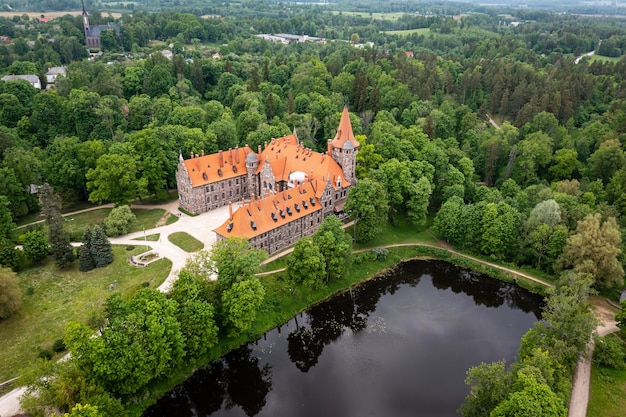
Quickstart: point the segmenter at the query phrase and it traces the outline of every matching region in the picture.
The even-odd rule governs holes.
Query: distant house
[[[173,52],[170,50],[162,50],[161,53],[164,57],[171,61],[173,60]]]
[[[406,51],[405,53],[408,58],[414,58],[414,53],[411,51]]]
[[[62,66],[60,67],[51,67],[46,74],[46,80],[48,84],[52,84],[55,83],[56,79],[59,75],[65,76],[67,68]]]
[[[0,36],[0,43],[12,44],[12,40],[11,37],[7,36]]]
[[[41,89],[41,82],[38,76],[33,74],[25,74],[23,75],[9,75],[2,77],[1,81],[8,81],[25,80],[29,82],[34,87],[38,89]]]
[[[47,23],[51,21],[52,19],[53,18],[43,17],[43,16],[39,18],[39,22],[42,23]]]
[[[326,43],[326,39],[322,38],[305,35],[298,35],[279,33],[277,34],[260,34],[256,35],[256,37],[273,42],[278,43],[287,44],[294,43],[307,42]]]

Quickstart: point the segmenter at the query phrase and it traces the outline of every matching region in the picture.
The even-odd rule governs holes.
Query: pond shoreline
[[[528,275],[517,271],[459,253],[450,249],[417,243],[381,246],[390,250],[389,259],[385,261],[374,261],[375,264],[383,264],[374,271],[347,281],[342,280],[339,287],[316,298],[295,311],[291,311],[291,315],[278,322],[268,322],[261,328],[256,328],[245,337],[241,337],[235,340],[224,340],[215,352],[200,366],[189,367],[175,370],[167,380],[158,381],[146,396],[128,410],[130,416],[140,417],[147,408],[154,404],[169,391],[190,377],[196,370],[206,368],[227,353],[257,339],[271,329],[284,325],[293,317],[335,296],[346,292],[360,284],[390,272],[400,264],[414,260],[437,260],[447,262],[458,267],[481,273],[498,280],[515,284],[534,293],[545,295],[545,287],[549,284],[537,279],[531,281],[523,278]],[[396,250],[406,253],[406,249],[413,250],[413,254],[404,253],[399,256],[392,256]],[[269,271],[263,274],[270,278],[273,271]],[[374,249],[368,248],[357,251],[362,252]],[[513,274],[512,277],[505,273]]]

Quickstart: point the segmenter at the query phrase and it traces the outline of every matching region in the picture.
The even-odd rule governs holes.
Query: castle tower
[[[254,151],[250,151],[246,157],[246,166],[248,187],[244,197],[248,198],[252,195],[258,195],[259,191],[258,188],[256,172],[259,165],[259,160],[257,156]],[[260,146],[259,148],[259,155],[260,153]]]
[[[328,152],[332,157],[342,168],[345,179],[353,185],[357,183],[355,171],[356,163],[356,156],[358,152],[359,143],[354,136],[347,107],[344,107],[343,111],[336,135],[333,140],[329,140],[328,147]]]

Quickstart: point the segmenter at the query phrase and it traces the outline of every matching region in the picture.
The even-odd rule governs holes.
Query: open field
[[[128,257],[132,254],[139,254],[146,250],[146,246],[138,246],[129,251],[126,246],[113,246],[115,260],[111,265],[87,272],[79,272],[77,261],[69,268],[64,270],[58,269],[50,257],[43,265],[29,269],[18,274],[23,295],[22,305],[17,313],[9,319],[0,322],[0,350],[2,357],[0,364],[0,381],[4,381],[19,375],[20,369],[32,363],[43,349],[50,349],[55,341],[63,337],[65,325],[70,321],[79,321],[85,323],[95,308],[102,306],[107,298],[115,291],[127,296],[145,285],[155,289],[166,279],[171,267],[171,262],[166,259],[159,260],[145,268],[135,268],[128,263]],[[113,283],[113,291],[109,290]]]
[[[64,11],[56,12],[58,11],[42,12],[31,12],[9,11],[0,12],[0,16],[5,17],[21,16],[25,14],[29,16],[29,18],[38,18],[42,16],[50,18],[56,18],[61,17],[67,15],[77,16],[82,14],[82,11]],[[121,17],[123,15],[120,13],[108,13],[103,11],[101,16],[107,16],[110,14],[112,17],[117,18]]]
[[[417,29],[399,30],[387,31],[383,32],[387,34],[402,35],[409,35],[415,33],[426,36],[426,35],[430,34],[430,29],[428,28],[419,28]]]
[[[361,12],[357,12],[333,11],[333,14],[341,14],[347,16],[355,16],[365,18],[370,18],[378,20],[396,20],[408,13],[397,12],[393,13],[377,13]]]

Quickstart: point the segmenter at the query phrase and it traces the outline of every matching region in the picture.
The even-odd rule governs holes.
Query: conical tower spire
[[[352,148],[357,148],[359,145],[358,141],[355,139],[352,128],[350,120],[349,112],[347,106],[344,107],[336,135],[331,144],[334,148],[344,148],[347,141],[351,143]]]

